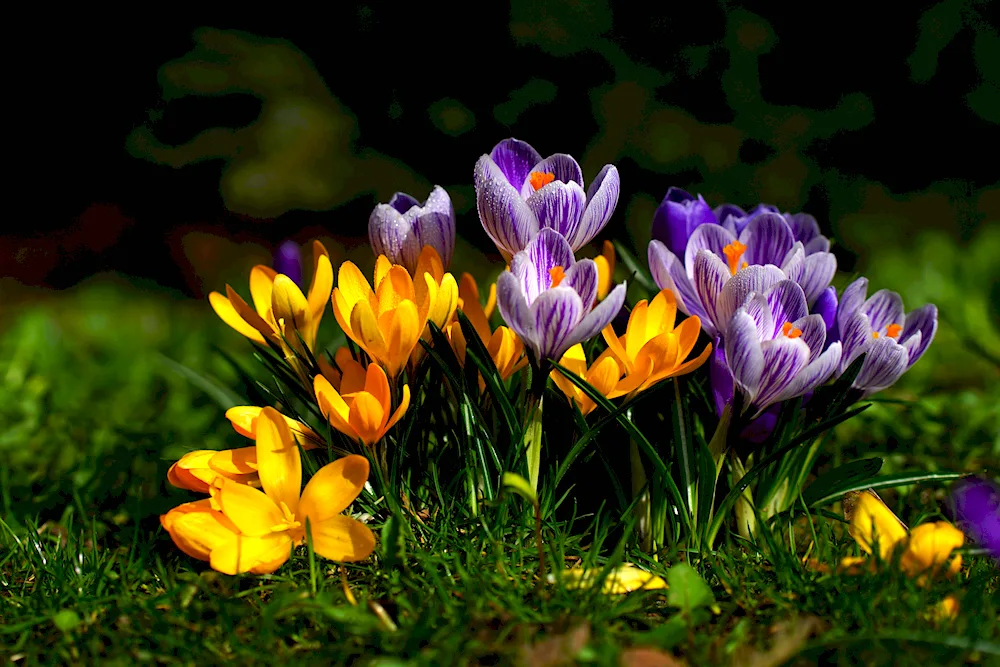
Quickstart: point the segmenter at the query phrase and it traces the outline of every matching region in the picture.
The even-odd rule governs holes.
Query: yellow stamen
[[[555,287],[559,285],[565,277],[565,272],[562,266],[557,266],[552,268],[549,272],[551,277],[551,283],[550,287]]]
[[[729,244],[723,248],[723,252],[727,259],[729,268],[732,274],[735,275],[739,269],[745,268],[749,265],[746,261],[740,262],[741,259],[747,248],[747,246],[737,240]]]
[[[782,327],[782,332],[786,337],[794,339],[799,337],[802,335],[802,331],[794,326],[791,322],[785,322]]]
[[[529,176],[529,180],[535,192],[556,179],[554,173],[542,172],[532,172]]]
[[[879,338],[879,334],[877,331],[873,331],[872,334],[873,338]]]
[[[282,532],[301,527],[301,522],[297,521],[294,515],[290,510],[284,501],[280,501],[279,506],[282,512],[283,518],[282,522],[271,527],[271,532]]]
[[[894,339],[899,337],[903,328],[901,325],[893,323],[893,324],[888,325],[886,335]]]

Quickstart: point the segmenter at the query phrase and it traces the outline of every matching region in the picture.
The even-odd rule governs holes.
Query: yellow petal
[[[227,476],[256,474],[257,469],[256,450],[254,446],[240,448],[215,452],[208,462],[208,467],[220,474]]]
[[[376,260],[374,275],[374,285],[377,287],[383,280],[393,265],[386,256],[380,255]]]
[[[701,367],[708,359],[711,354],[713,347],[712,343],[708,343],[705,348],[699,356],[680,365],[676,369],[673,374],[675,376],[680,376],[691,372]]]
[[[382,368],[375,364],[371,364],[367,370],[364,388],[364,391],[376,398],[380,403],[384,414],[388,415],[391,408],[391,400],[390,389],[387,377]]]
[[[276,334],[274,329],[270,323],[264,319],[252,308],[227,284],[226,288],[229,301],[236,312],[245,322],[254,328],[266,339],[276,340]]]
[[[212,291],[209,296],[210,303],[213,309],[220,318],[228,325],[242,335],[257,343],[262,345],[266,344],[265,340],[258,330],[246,322],[237,312],[228,298],[217,292]]]
[[[281,414],[273,408],[268,407],[263,409],[257,421],[256,434],[256,457],[261,486],[269,498],[279,507],[283,503],[294,514],[297,508],[302,486],[301,456],[291,432]]]
[[[444,270],[443,263],[435,248],[429,245],[424,245],[419,255],[414,275],[417,279],[423,274],[430,275],[435,283],[440,284],[444,276]]]
[[[374,301],[374,293],[366,278],[353,262],[346,261],[340,265],[338,273],[337,289],[343,298],[347,306],[346,310],[348,314],[358,302],[363,301],[370,304]]]
[[[302,521],[307,516],[313,526],[330,518],[340,514],[356,499],[363,489],[368,479],[370,469],[368,460],[364,456],[348,455],[322,467],[313,476],[307,484],[301,498],[298,515]]]
[[[315,524],[310,523],[310,529],[314,551],[325,558],[336,561],[345,562],[359,561],[368,557],[374,549],[375,539],[371,530],[365,525],[353,518],[346,516],[334,516]]]
[[[662,332],[673,330],[675,325],[677,308],[675,295],[671,290],[666,289],[659,292],[649,304],[648,319],[649,324],[653,329],[650,335],[655,335]]]
[[[588,382],[600,393],[606,397],[610,394],[618,382],[621,376],[621,371],[617,361],[612,356],[607,356],[598,359],[587,373],[586,378]]]
[[[961,548],[964,544],[965,535],[951,523],[941,521],[921,524],[910,531],[909,538],[901,559],[901,567],[910,574],[915,575],[930,570],[932,575],[937,573],[947,562],[953,550]],[[947,574],[956,574],[961,567],[961,555],[955,555],[947,569]]]
[[[439,285],[429,273],[417,273],[414,283],[415,301],[420,320],[426,323],[437,297],[437,293],[439,289]]]
[[[877,542],[882,560],[889,560],[896,545],[906,538],[907,534],[906,528],[888,507],[872,491],[866,491],[857,495],[850,519],[849,532],[863,550],[869,554],[873,553],[873,545]]]
[[[701,324],[700,319],[696,316],[691,316],[682,321],[673,331],[677,335],[679,350],[678,359],[682,360],[688,356],[693,349],[699,337],[701,329]]]
[[[495,308],[497,297],[496,284],[494,283],[490,285],[489,292],[486,303],[483,308],[483,310],[487,318],[491,316]]]
[[[622,594],[638,590],[666,589],[668,584],[660,577],[630,564],[622,564],[607,574],[602,586],[602,592],[606,594]],[[563,571],[563,578],[567,588],[578,588],[591,585],[601,571],[597,569],[589,569],[578,568]]]
[[[616,262],[616,257],[613,244],[606,239],[603,244],[602,254],[594,259],[596,265],[598,270],[598,300],[603,300],[609,292],[613,283],[614,273]]]
[[[463,273],[459,285],[459,297],[462,303],[461,308],[481,339],[485,343],[489,340],[491,333],[487,314],[479,301],[478,287],[470,273]],[[491,286],[494,302],[495,300],[495,286]]]
[[[431,308],[428,314],[428,320],[434,322],[440,329],[453,319],[458,303],[458,286],[453,275],[449,273],[443,277]]]
[[[333,285],[333,273],[328,251],[319,240],[313,242],[314,268],[313,276],[308,295],[308,305],[312,318],[317,324],[320,319],[331,296]]]
[[[240,434],[249,438],[254,438],[256,420],[263,408],[255,406],[236,406],[226,411],[225,417],[230,420],[235,430]],[[311,428],[299,421],[283,416],[286,423],[301,446],[305,449],[313,449],[323,446],[323,440]]]
[[[407,410],[410,400],[410,391],[407,384],[402,386],[402,393],[399,405],[395,411],[386,423],[382,430],[382,436],[395,425]]]
[[[176,546],[188,555],[200,560],[208,561],[212,550],[232,539],[239,533],[238,528],[220,512],[213,510],[209,498],[195,502],[186,503],[171,510],[160,518],[164,528],[170,535]]]
[[[215,450],[197,450],[185,454],[181,459],[171,465],[167,474],[168,482],[176,487],[201,493],[208,493],[210,486],[216,475],[208,469],[208,461],[218,452]]]
[[[327,360],[326,355],[320,354],[316,359],[322,375],[330,382],[333,387],[339,389],[342,382],[342,376],[341,371]]]
[[[376,291],[376,297],[378,304],[376,311],[377,316],[393,310],[404,300],[414,301],[415,297],[413,281],[403,266],[393,265],[378,284]]]
[[[341,395],[351,394],[364,390],[367,373],[366,369],[357,361],[352,357],[340,355],[338,359],[342,374],[341,385],[338,390]],[[375,363],[369,366],[377,366]]]
[[[348,421],[350,409],[342,397],[323,376],[319,375],[314,378],[314,389],[321,412],[334,428],[355,440],[358,438],[358,434],[353,430]]]
[[[355,395],[350,407],[349,420],[350,425],[364,445],[369,445],[378,441],[382,434],[382,429],[387,417],[379,400],[367,392],[360,392]]]
[[[388,326],[386,332],[386,342],[384,346],[385,353],[379,360],[385,367],[386,372],[394,378],[399,374],[417,344],[426,322],[420,318],[415,304],[411,301],[403,301],[392,313],[388,313]]]
[[[350,321],[350,327],[353,332],[355,340],[369,355],[378,360],[384,359],[386,355],[386,343],[378,324],[377,316],[369,303],[365,301],[358,301],[351,312]]]
[[[243,536],[237,536],[212,550],[210,562],[212,568],[225,574],[235,574],[247,572],[262,562],[274,563],[275,553],[283,550],[284,556],[278,566],[288,558],[292,545],[292,539],[285,533],[273,533],[255,537]]]
[[[630,315],[625,336],[625,340],[624,344],[627,357],[631,362],[635,360],[641,348],[651,336],[647,336],[647,317],[648,305],[646,300],[641,300],[635,306]]]
[[[250,286],[251,296],[257,313],[264,319],[268,319],[268,314],[272,307],[272,288],[274,280],[278,274],[274,269],[263,265],[257,265],[251,270],[250,277]]]
[[[213,496],[223,514],[235,524],[243,534],[251,536],[265,535],[272,533],[272,528],[284,522],[284,515],[271,499],[259,490],[221,477],[218,493]]]
[[[297,285],[287,276],[280,274],[274,280],[272,295],[272,309],[275,320],[283,327],[283,333],[288,343],[295,348],[297,344],[296,330],[303,338],[307,346],[312,350],[315,340],[308,340],[309,306],[307,300]]]
[[[612,353],[618,360],[625,369],[625,373],[631,373],[634,363],[629,356],[621,339],[615,333],[612,325],[608,324],[602,331],[602,335]]]

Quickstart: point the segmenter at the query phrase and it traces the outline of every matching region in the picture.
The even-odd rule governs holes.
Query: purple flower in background
[[[790,279],[802,288],[808,306],[815,304],[828,286],[836,271],[836,258],[829,252],[818,252],[807,256],[803,243],[795,240],[791,227],[781,214],[765,212],[752,219],[737,236],[732,230],[718,224],[702,224],[695,229],[687,243],[683,262],[660,241],[652,240],[648,248],[648,263],[659,288],[672,290],[677,298],[678,307],[688,315],[697,315],[701,320],[703,329],[712,337],[721,333],[740,303],[722,300],[725,286],[732,280],[737,280],[746,268],[765,267],[770,276]]]
[[[978,478],[966,478],[956,485],[953,496],[957,517],[978,544],[984,547],[995,558],[1000,560],[1000,488],[994,483]]]
[[[497,304],[501,315],[509,327],[517,333],[529,351],[533,363],[538,367],[544,366],[547,359],[560,359],[567,349],[596,335],[609,324],[621,308],[625,298],[625,284],[618,284],[597,307],[597,267],[592,259],[575,260],[570,243],[554,229],[542,228],[524,250],[514,255],[509,271],[501,274],[497,283]]]
[[[937,308],[931,303],[905,315],[902,299],[897,293],[884,289],[878,291],[866,300],[868,282],[867,278],[859,278],[846,288],[841,296],[836,319],[843,351],[837,375],[842,375],[854,360],[863,353],[867,354],[860,371],[852,386],[866,397],[892,385],[919,359],[934,338],[938,324]]]
[[[826,328],[821,315],[808,313],[804,291],[797,283],[783,278],[775,267],[753,266],[743,271],[726,285],[723,301],[740,304],[728,322],[723,335],[725,351],[724,366],[713,368],[713,392],[725,398],[725,370],[729,372],[736,389],[743,393],[747,413],[754,418],[760,416],[769,406],[811,392],[828,379],[837,368],[841,355],[841,345],[838,341],[826,347]]]
[[[289,278],[297,285],[302,286],[302,263],[300,246],[295,242],[291,240],[287,240],[281,244],[274,254],[273,261],[273,268],[280,274],[284,274]]]
[[[476,163],[474,174],[478,212],[484,228],[506,259],[525,249],[539,231],[546,228],[553,229],[564,237],[574,252],[594,238],[607,223],[614,211],[619,197],[620,181],[617,168],[606,164],[585,192],[581,168],[574,158],[565,154],[554,154],[544,159],[527,143],[512,138],[499,142],[489,155],[483,155]]]
[[[677,256],[683,256],[690,236],[699,225],[706,224],[718,224],[717,218],[700,194],[696,198],[680,188],[670,187],[654,215],[652,226],[652,238],[661,242]]]
[[[415,271],[419,255],[424,246],[429,245],[436,250],[447,270],[453,255],[455,244],[455,213],[449,196],[443,188],[435,186],[424,204],[411,196],[400,192],[395,193],[388,204],[378,204],[369,217],[369,237],[376,255],[385,255],[392,263],[404,266],[411,274]]]

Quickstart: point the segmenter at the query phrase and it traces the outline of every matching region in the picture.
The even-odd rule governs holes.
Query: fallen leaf
[[[669,653],[646,647],[637,647],[624,650],[621,654],[619,663],[621,667],[686,667],[687,663]]]

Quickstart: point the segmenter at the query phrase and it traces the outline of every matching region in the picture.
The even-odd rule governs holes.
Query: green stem
[[[533,492],[537,493],[540,472],[542,439],[543,398],[548,375],[546,369],[535,368],[532,375],[531,388],[528,398],[528,421],[525,429],[523,443],[525,448],[529,477],[529,483]]]
[[[756,534],[756,517],[754,511],[754,500],[749,486],[742,493],[736,502],[734,509],[737,521],[737,526],[739,534],[746,539],[750,539]],[[733,482],[734,486],[738,484],[746,474],[746,468],[735,452],[731,451],[728,458],[733,475]]]
[[[633,515],[636,521],[636,527],[640,548],[647,553],[652,550],[652,532],[650,524],[650,497],[647,478],[645,473],[638,446],[634,440],[630,440],[629,445],[632,498],[640,498],[633,507]]]

